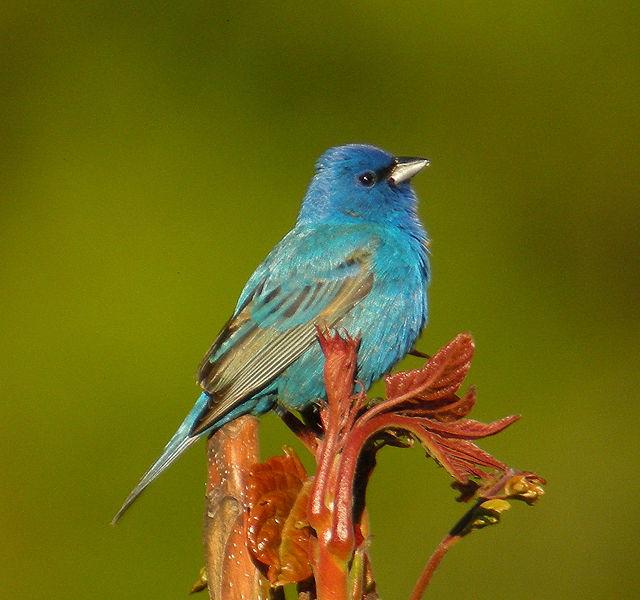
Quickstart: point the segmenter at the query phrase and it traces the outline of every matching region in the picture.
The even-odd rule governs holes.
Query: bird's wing
[[[192,435],[201,433],[251,395],[267,385],[299,357],[315,340],[317,323],[331,327],[369,293],[373,284],[372,256],[377,244],[375,239],[370,238],[358,247],[339,245],[340,252],[327,253],[324,249],[320,260],[315,250],[315,260],[305,261],[305,244],[298,248],[298,255],[289,257],[290,264],[276,256],[267,261],[266,267],[250,280],[251,290],[246,290],[234,315],[223,329],[200,365],[198,380],[203,389],[211,395],[211,403],[194,428]]]

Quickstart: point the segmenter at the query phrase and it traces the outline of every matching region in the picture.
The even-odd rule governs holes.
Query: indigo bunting
[[[328,149],[319,159],[295,226],[270,253],[246,283],[233,314],[205,356],[199,368],[198,382],[203,392],[162,453],[126,499],[113,521],[117,521],[143,490],[191,444],[243,414],[260,415],[272,409],[304,410],[325,398],[322,374],[324,357],[316,340],[316,325],[342,328],[362,338],[358,355],[357,378],[366,388],[393,367],[412,347],[428,319],[427,286],[430,278],[428,237],[417,216],[417,199],[409,181],[430,162],[423,158],[396,157],[374,146],[353,144]]]

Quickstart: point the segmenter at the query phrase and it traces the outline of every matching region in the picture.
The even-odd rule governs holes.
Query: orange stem
[[[261,599],[260,576],[251,559],[246,544],[247,539],[244,515],[244,498],[248,471],[259,459],[257,428],[258,422],[254,416],[243,416],[223,427],[210,437],[207,447],[208,469],[204,531],[205,559],[210,600],[235,600],[239,598]]]

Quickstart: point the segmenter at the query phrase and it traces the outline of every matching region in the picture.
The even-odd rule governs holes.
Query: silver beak
[[[430,160],[418,157],[396,157],[395,163],[390,172],[388,179],[392,184],[396,185],[409,180],[415,175],[430,164]]]

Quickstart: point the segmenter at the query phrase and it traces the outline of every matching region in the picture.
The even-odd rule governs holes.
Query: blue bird
[[[261,415],[274,408],[302,410],[325,398],[322,374],[324,358],[316,338],[316,325],[342,328],[362,338],[358,356],[357,377],[367,388],[409,352],[428,319],[427,288],[429,281],[429,240],[417,214],[417,199],[409,181],[430,162],[423,158],[396,157],[374,146],[353,144],[328,149],[318,161],[294,228],[279,242],[246,283],[233,314],[205,356],[199,368],[198,382],[203,392],[162,453],[132,491],[112,521],[116,522],[146,487],[193,443],[243,414]]]

